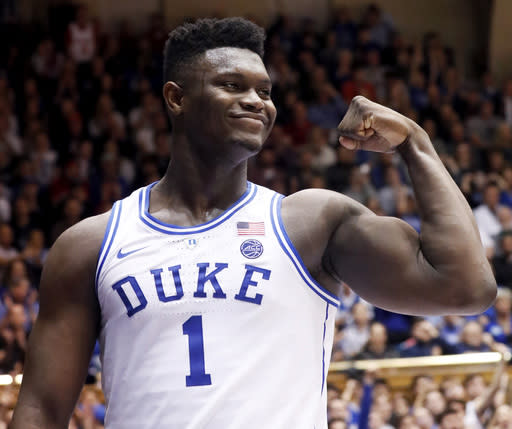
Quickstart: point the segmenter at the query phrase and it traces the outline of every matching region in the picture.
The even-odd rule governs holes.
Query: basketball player
[[[255,24],[239,19],[203,20],[174,29],[166,43],[163,93],[173,125],[172,161],[163,179],[114,204],[111,212],[85,220],[63,233],[52,248],[42,276],[39,318],[31,334],[23,381],[12,429],[66,428],[85,376],[92,348],[99,334],[103,369],[102,381],[107,403],[105,427],[109,429],[174,428],[326,428],[326,382],[340,282],[344,281],[369,302],[389,310],[411,314],[465,314],[482,312],[493,300],[497,290],[469,207],[437,156],[425,132],[411,120],[381,105],[356,96],[340,126],[341,144],[350,149],[399,151],[409,168],[422,220],[421,234],[399,219],[377,216],[358,203],[338,193],[318,189],[302,191],[286,197],[246,181],[247,159],[258,153],[272,128],[277,113],[271,99],[271,83],[262,60],[264,32]]]

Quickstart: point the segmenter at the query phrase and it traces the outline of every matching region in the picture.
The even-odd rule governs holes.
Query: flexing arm
[[[40,288],[40,312],[30,336],[27,356],[21,390],[10,429],[66,429],[75,404],[86,377],[88,365],[98,332],[100,317],[95,291],[94,279],[97,259],[107,220],[106,214],[83,221],[64,233],[57,241],[50,252],[43,271]]]
[[[376,216],[364,206],[342,195],[327,191],[311,190],[296,194],[287,202],[289,217],[284,212],[285,224],[293,232],[298,230],[290,219],[301,209],[305,225],[314,224],[305,241],[311,241],[309,248],[321,250],[321,261],[315,261],[304,242],[307,268],[313,267],[313,271],[327,273],[325,277],[345,282],[361,296],[381,308],[408,314],[467,314],[482,312],[495,299],[496,285],[482,246],[470,207],[442,164],[424,130],[411,120],[392,110],[361,97],[355,97],[339,128],[344,137],[340,140],[346,148],[380,151],[398,150],[408,167],[421,219],[421,234],[416,233],[413,228],[398,218]],[[307,213],[303,212],[308,205],[314,209]],[[323,281],[321,274],[316,279]]]

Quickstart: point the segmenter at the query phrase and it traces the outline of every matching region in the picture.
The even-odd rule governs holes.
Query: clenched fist
[[[416,125],[412,120],[386,107],[371,101],[362,96],[356,96],[352,100],[345,116],[338,126],[339,133],[341,136],[339,140],[342,145],[349,149],[360,149],[378,152],[393,152],[397,146],[404,142],[409,136]]]

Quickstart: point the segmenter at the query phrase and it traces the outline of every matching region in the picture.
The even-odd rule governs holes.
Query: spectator
[[[485,331],[491,334],[494,340],[494,341],[505,344],[512,344],[511,340],[512,336],[512,317],[511,313],[512,307],[512,293],[509,289],[503,288],[499,288],[496,300],[494,304],[494,308],[496,316],[494,322],[492,319],[485,327]]]
[[[59,221],[56,222],[53,228],[51,237],[52,241],[56,240],[60,234],[71,226],[77,223],[81,219],[82,215],[83,207],[81,201],[76,198],[70,198],[65,201],[62,215]]]
[[[498,247],[499,251],[492,259],[496,280],[498,284],[511,288],[512,288],[512,230],[505,230],[500,233],[498,241]]]
[[[386,180],[386,185],[380,189],[378,192],[380,204],[386,214],[391,215],[397,214],[397,203],[409,195],[412,195],[412,191],[408,186],[403,184],[401,180],[400,174],[397,168],[393,166],[389,166],[386,170],[385,176]]]
[[[369,324],[370,320],[370,316],[367,305],[361,301],[353,305],[351,312],[353,320],[353,323],[349,324],[343,331],[343,336],[338,346],[342,351],[345,358],[350,358],[360,352],[368,340],[370,332]]]
[[[493,254],[496,243],[496,239],[502,230],[502,226],[498,217],[498,213],[502,206],[499,204],[500,190],[498,186],[495,182],[489,182],[485,187],[483,195],[483,203],[474,209],[473,211],[480,233],[483,244],[489,254]]]
[[[316,92],[316,98],[314,102],[309,105],[308,112],[308,118],[310,122],[319,127],[325,129],[332,129],[336,128],[347,109],[347,106],[340,95],[330,83],[325,82],[319,86]]]
[[[491,349],[488,341],[492,341],[492,337],[488,336],[484,336],[483,330],[481,326],[478,322],[474,321],[467,322],[462,331],[460,343],[457,346],[457,353],[478,352],[491,351]]]
[[[312,167],[316,172],[323,173],[330,167],[336,163],[336,152],[328,143],[328,136],[326,131],[315,126],[311,131],[309,137],[309,146],[308,148],[313,156],[311,162]]]
[[[18,251],[13,247],[14,237],[12,228],[8,224],[2,223],[4,224],[0,224],[0,276],[3,275],[5,269],[9,262],[18,256]]]
[[[502,120],[494,115],[494,106],[491,100],[484,100],[481,105],[480,111],[478,116],[474,116],[469,118],[466,124],[468,131],[468,135],[474,145],[484,147],[490,147],[494,139],[496,130]]]
[[[26,245],[22,251],[21,256],[26,263],[34,279],[39,279],[42,271],[42,268],[47,256],[48,250],[45,246],[45,239],[43,231],[39,229],[32,229],[30,233],[28,241]]]
[[[293,117],[291,122],[284,126],[285,133],[289,135],[292,139],[292,144],[295,146],[299,146],[304,145],[307,141],[307,137],[313,125],[308,118],[308,113],[306,105],[303,102],[299,101],[293,106]]]
[[[373,322],[370,327],[368,340],[361,352],[356,355],[355,359],[378,359],[398,357],[398,352],[392,347],[387,344],[387,334],[386,327],[382,324],[378,322]]]
[[[343,191],[344,194],[363,204],[367,204],[370,198],[374,198],[377,194],[370,182],[367,169],[362,166],[354,166],[350,171],[349,178],[349,182],[347,187]]]
[[[445,410],[439,417],[439,429],[465,429],[464,420],[463,416],[455,410]]]
[[[86,5],[81,5],[77,7],[75,20],[69,24],[67,38],[68,52],[71,58],[78,64],[90,63],[95,55],[97,47],[97,38],[96,31],[93,24],[88,15],[88,11]]]
[[[425,356],[440,355],[442,352],[442,344],[439,338],[438,330],[428,321],[424,319],[419,319],[412,325],[412,337],[399,345],[399,352],[401,357],[410,357]]]

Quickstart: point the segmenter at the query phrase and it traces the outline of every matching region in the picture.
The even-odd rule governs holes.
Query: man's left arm
[[[355,97],[339,128],[342,135],[341,143],[347,148],[380,151],[398,150],[408,167],[421,219],[421,233],[417,234],[408,224],[396,218],[375,216],[352,202],[346,204],[338,217],[339,223],[335,226],[324,251],[323,268],[335,278],[344,280],[359,294],[373,303],[389,310],[412,314],[431,314],[438,313],[464,314],[481,312],[492,303],[496,294],[496,284],[480,241],[479,233],[469,205],[437,155],[425,131],[411,120],[392,110],[361,97]],[[327,215],[333,215],[334,207]]]

